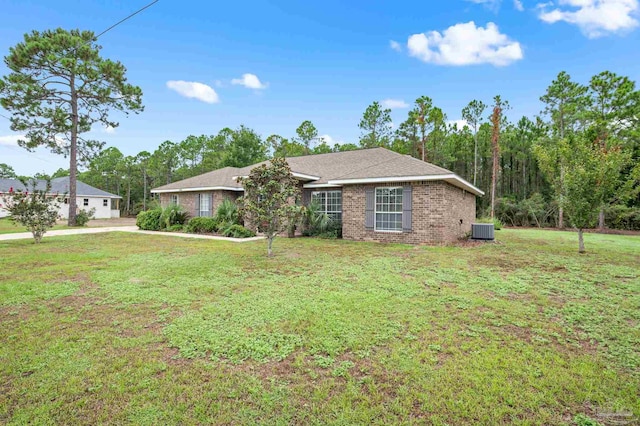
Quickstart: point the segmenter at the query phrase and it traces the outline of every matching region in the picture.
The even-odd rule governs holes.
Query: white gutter
[[[313,181],[321,179],[322,178],[318,176],[314,176],[296,172],[292,172],[291,175],[296,178],[308,180]],[[247,178],[250,176],[233,176],[232,179],[237,181],[239,177],[240,178]]]
[[[453,185],[461,188],[480,196],[484,196],[484,192],[465,180],[454,174],[448,174],[444,175],[409,176],[367,178],[329,180],[327,184],[336,185],[363,184],[374,183],[399,182],[426,181],[432,181],[443,180]]]
[[[305,184],[304,183],[303,188],[340,188],[341,186],[342,185],[328,184],[329,183],[323,184],[315,184],[311,183],[309,184]]]
[[[243,188],[232,187],[218,186],[212,187],[200,187],[190,188],[168,189],[152,189],[150,193],[165,193],[186,192],[212,191],[218,190],[235,191],[241,192],[245,192]]]

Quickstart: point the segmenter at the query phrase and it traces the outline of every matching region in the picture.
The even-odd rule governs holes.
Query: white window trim
[[[109,207],[109,203],[108,199],[103,199],[103,207]]]
[[[198,215],[201,217],[208,217],[212,216],[212,212],[211,211],[212,209],[213,197],[211,193],[201,193],[200,195],[199,193],[199,198]],[[208,207],[206,210],[202,210],[203,201],[204,197],[208,197]],[[201,212],[206,212],[207,216],[203,216]]]
[[[83,207],[88,207],[90,202],[89,198],[83,198]],[[85,202],[86,200],[86,204]]]
[[[328,215],[333,214],[339,213],[341,218],[342,218],[343,213],[342,204],[343,200],[342,199],[342,191],[340,190],[326,190],[322,191],[312,191],[311,194],[311,199],[313,202],[313,198],[315,194],[322,194],[322,193],[326,194],[324,198],[324,206],[322,206],[322,209],[323,213]],[[328,211],[328,193],[330,193],[331,192],[336,192],[340,193],[340,204],[341,208],[340,211]]]
[[[400,186],[389,187],[385,186],[383,187],[376,187],[374,190],[374,232],[383,233],[403,233],[402,226],[400,230],[381,230],[377,229],[377,216],[378,212],[377,207],[377,189],[404,189]],[[401,219],[401,223],[402,225],[403,212],[399,212]],[[390,212],[394,214],[398,214],[398,212]],[[389,212],[379,212],[382,213],[391,213]],[[403,192],[403,201],[404,199],[404,190]]]
[[[175,195],[176,202],[175,200],[175,205],[179,205],[179,194],[171,194],[170,197],[170,204],[173,204],[173,198]]]

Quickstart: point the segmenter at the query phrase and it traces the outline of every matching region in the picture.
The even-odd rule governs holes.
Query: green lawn
[[[102,423],[169,424],[572,424],[580,415],[597,419],[598,413],[628,411],[640,418],[640,237],[586,234],[587,255],[578,255],[575,233],[526,230],[499,230],[499,243],[449,247],[418,247],[310,239],[276,240],[276,258],[265,258],[265,242],[234,243],[119,233],[50,238],[36,246],[27,240],[0,243],[0,424],[98,424]]]
[[[0,218],[0,234],[18,233],[29,232],[26,228],[20,225],[17,225],[13,222],[7,218]],[[68,226],[63,224],[57,224],[52,228],[53,230],[64,229],[68,229]]]

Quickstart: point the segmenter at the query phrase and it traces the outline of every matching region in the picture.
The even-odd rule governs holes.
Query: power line
[[[114,28],[138,14],[149,8],[160,0],[155,0],[141,8],[122,19],[109,27],[97,35],[91,40],[84,44],[88,44],[95,41],[100,37]],[[10,118],[0,113],[0,116],[10,121]]]
[[[159,1],[160,0],[155,0],[143,7],[126,17],[114,24],[94,37],[94,40],[97,40],[98,38],[117,26],[150,7]]]

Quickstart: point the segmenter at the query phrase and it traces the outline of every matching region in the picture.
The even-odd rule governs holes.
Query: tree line
[[[270,158],[333,152],[380,146],[421,159],[453,171],[485,192],[486,196],[478,199],[478,215],[493,215],[509,226],[566,226],[568,213],[564,211],[573,186],[586,187],[597,199],[592,201],[600,212],[597,225],[634,229],[640,229],[640,92],[629,78],[605,71],[582,83],[576,82],[565,72],[561,72],[540,97],[543,107],[539,115],[510,121],[506,113],[510,109],[509,102],[497,96],[487,104],[481,100],[473,100],[461,110],[462,125],[448,121],[447,115],[427,96],[420,96],[409,109],[404,121],[397,125],[392,124],[391,111],[374,101],[365,111],[359,124],[361,134],[358,143],[328,145],[311,121],[305,121],[289,136],[273,135],[263,138],[253,130],[243,125],[236,129],[225,128],[215,135],[189,136],[181,141],[163,141],[154,152],[143,151],[133,156],[125,156],[115,146],[100,151],[79,175],[81,181],[124,197],[121,206],[123,214],[134,214],[149,206],[151,188],[227,166],[242,167]],[[576,177],[570,173],[590,165],[588,176]],[[590,217],[585,227],[596,225]],[[67,171],[59,170],[54,176],[64,175]],[[575,219],[580,210],[571,209]]]

